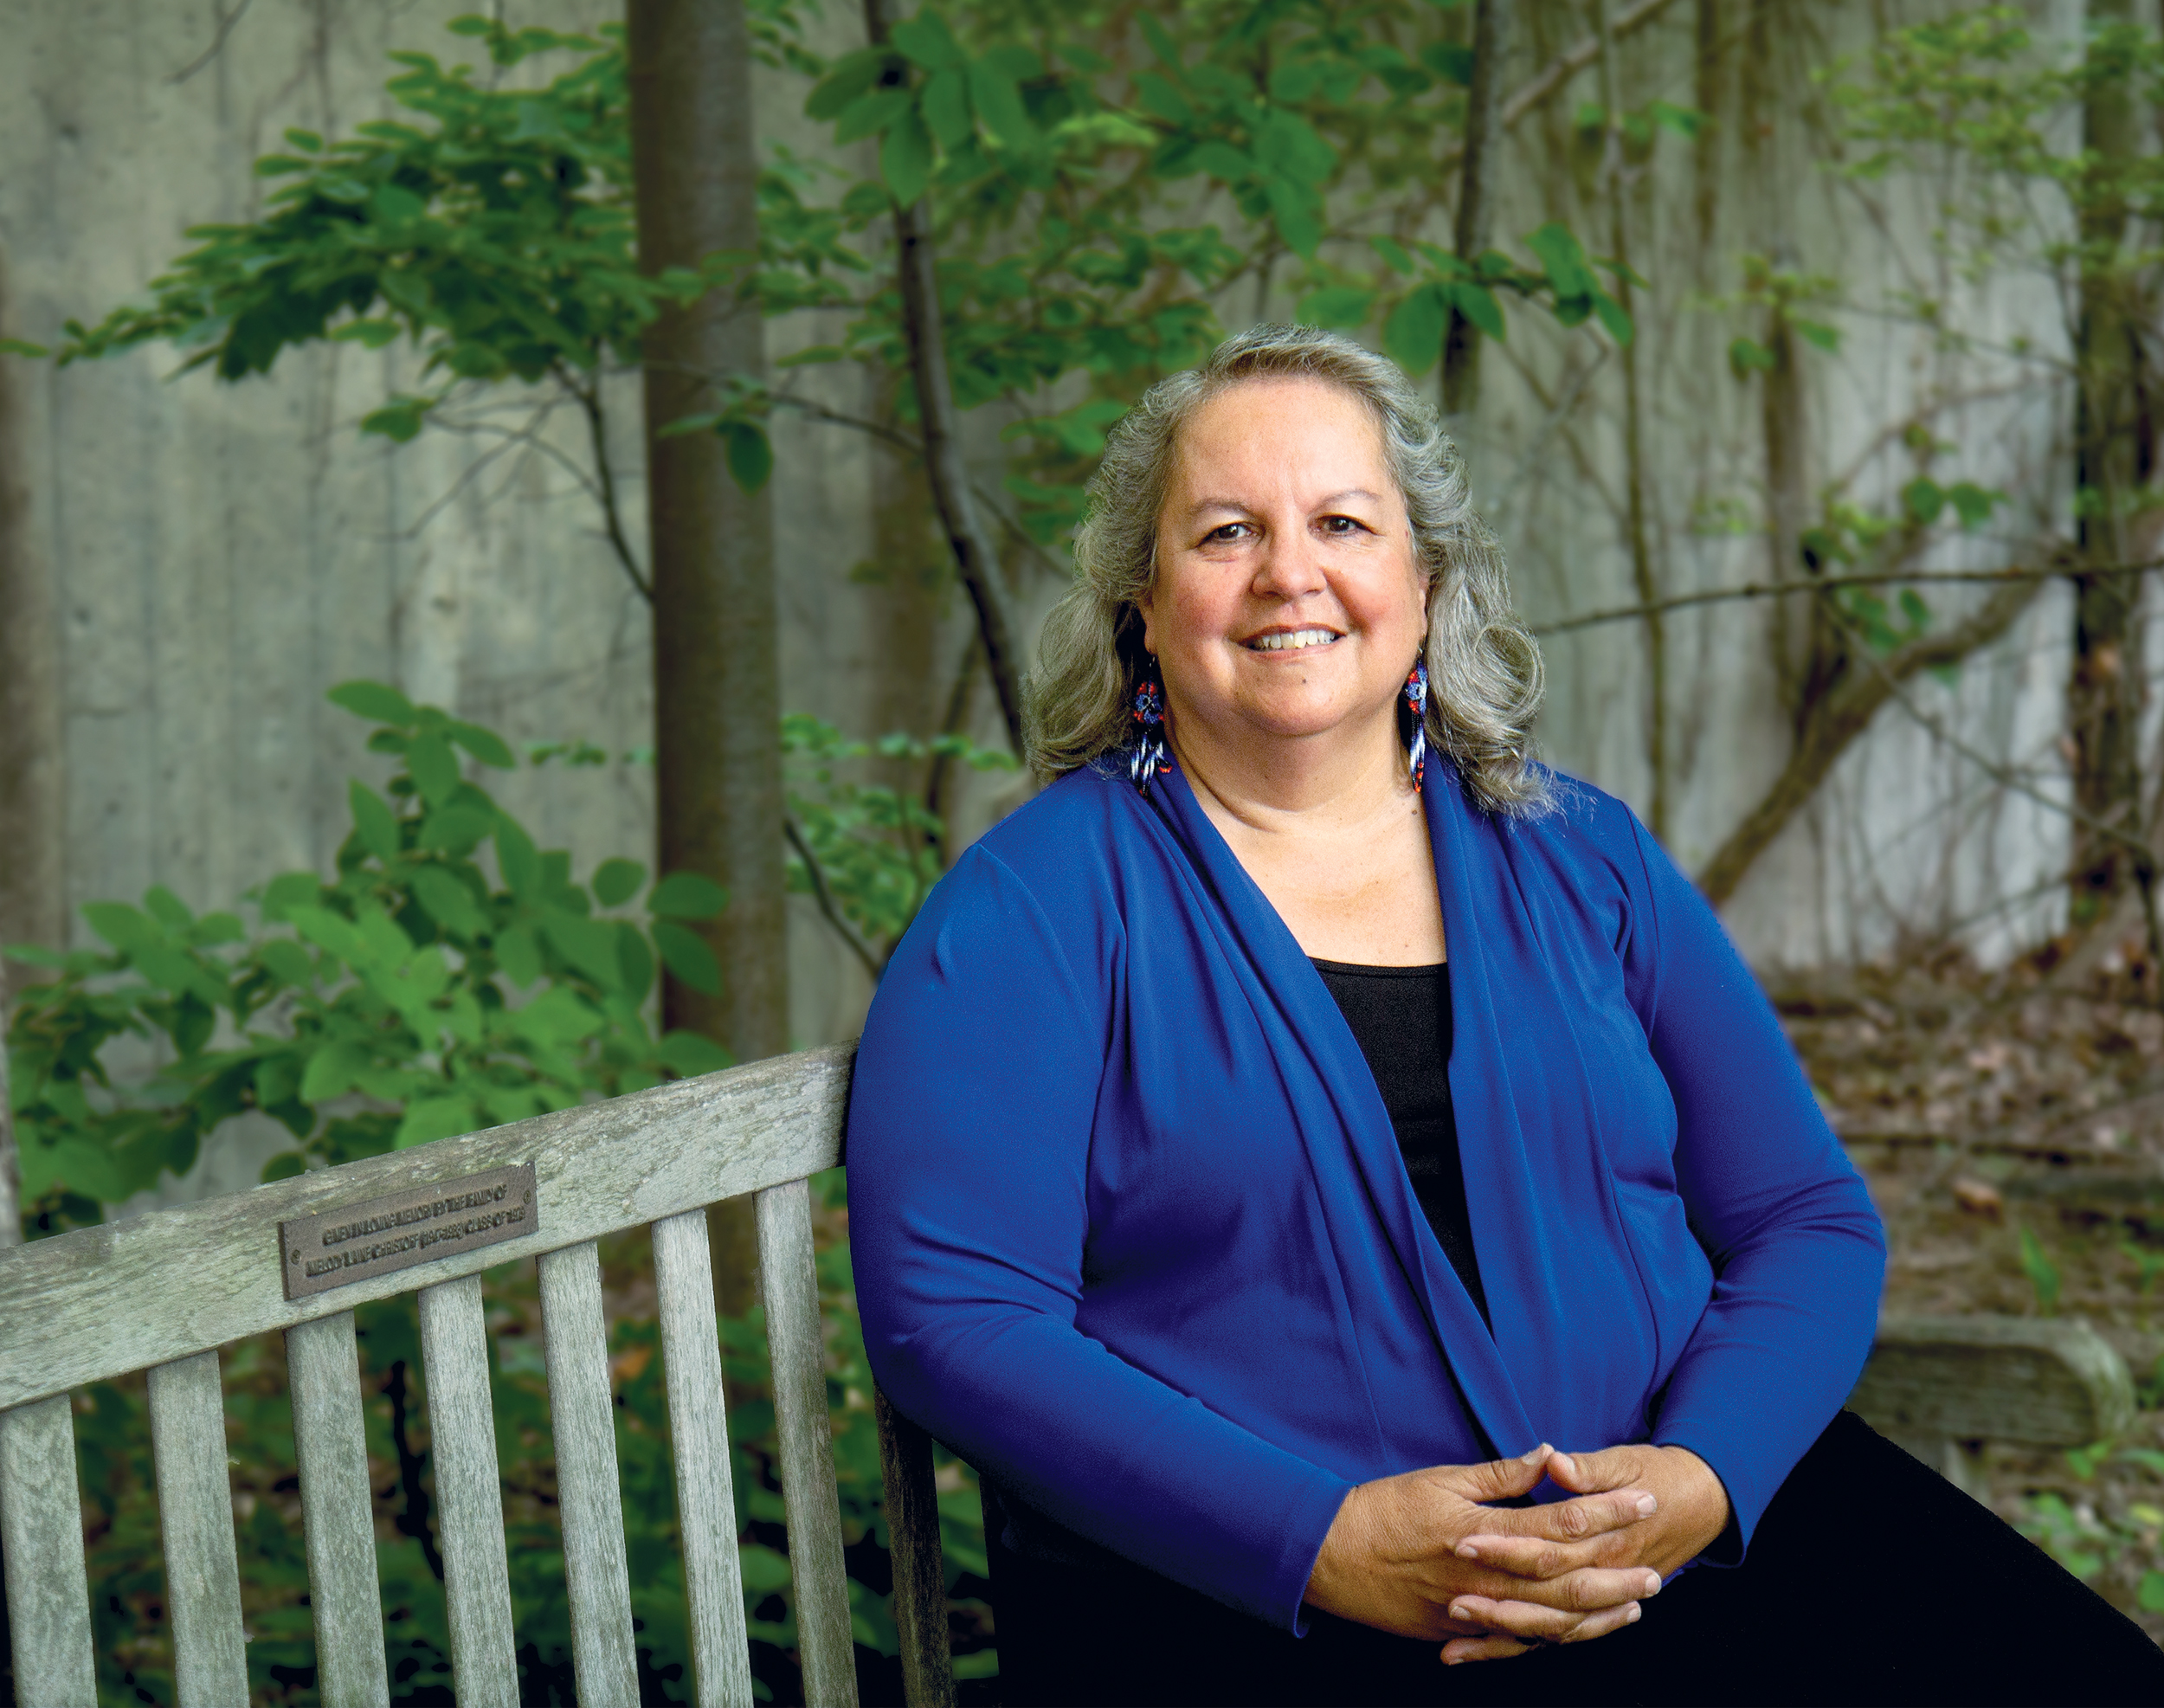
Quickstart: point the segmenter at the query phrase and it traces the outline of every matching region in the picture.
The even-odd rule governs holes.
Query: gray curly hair
[[[1339,332],[1264,324],[1226,339],[1200,367],[1160,380],[1111,430],[1075,541],[1076,583],[1046,620],[1026,699],[1028,763],[1041,783],[1098,760],[1129,740],[1131,699],[1143,661],[1138,603],[1155,583],[1158,524],[1182,429],[1206,402],[1242,380],[1295,377],[1318,378],[1357,396],[1375,417],[1388,467],[1408,512],[1419,564],[1427,579],[1428,732],[1487,809],[1525,815],[1549,804],[1546,773],[1533,763],[1530,729],[1543,695],[1543,663],[1536,641],[1513,615],[1502,549],[1472,508],[1462,460],[1430,408],[1396,364]]]

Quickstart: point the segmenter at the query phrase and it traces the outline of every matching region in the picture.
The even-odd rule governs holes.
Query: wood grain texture
[[[248,1700],[248,1689],[218,1353],[215,1350],[151,1368],[148,1379],[152,1439],[176,1666],[176,1692],[182,1708],[222,1708]]]
[[[807,1702],[813,1708],[853,1708],[856,1699],[853,1642],[845,1573],[807,1184],[800,1179],[762,1190],[757,1203],[763,1299],[771,1360],[789,1556]]]
[[[704,1212],[691,1211],[654,1223],[652,1237],[691,1629],[698,1708],[750,1708],[752,1695],[710,1254]]]
[[[285,1337],[321,1700],[325,1708],[384,1708],[389,1685],[353,1315],[345,1312],[291,1327]]]
[[[96,1708],[94,1664],[71,1403],[65,1394],[0,1414],[0,1555],[5,1564],[7,1604],[17,1704],[23,1708]]]
[[[2134,1415],[2133,1383],[2123,1359],[2086,1324],[2077,1320],[1974,1317],[1890,1317],[1882,1320],[1871,1359],[1848,1403],[1884,1434],[1914,1439],[1989,1440],[2057,1447],[2084,1445],[2129,1428]]]
[[[539,1278],[551,1415],[556,1460],[577,1693],[582,1702],[634,1704],[639,1695],[615,1431],[615,1418],[597,1249],[591,1241],[548,1254],[539,1260]]]
[[[941,1535],[931,1436],[895,1408],[875,1385],[873,1400],[879,1436],[885,1513],[890,1528],[894,1586],[893,1615],[899,1635],[905,1700],[908,1708],[953,1708],[955,1697]]]
[[[478,1276],[468,1276],[427,1289],[418,1296],[427,1405],[438,1503],[455,1692],[462,1708],[517,1708],[517,1679],[500,1487],[496,1454],[480,1283]]]
[[[0,1253],[0,1409],[222,1344],[646,1223],[831,1166],[839,1159],[853,1043],[780,1058],[295,1177],[227,1197],[83,1228]],[[299,1300],[285,1299],[276,1232],[279,1221],[518,1161],[534,1163],[540,1193],[539,1226],[532,1235]]]

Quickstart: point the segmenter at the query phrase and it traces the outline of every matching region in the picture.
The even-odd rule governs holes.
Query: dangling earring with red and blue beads
[[[1163,736],[1165,699],[1156,656],[1144,652],[1142,674],[1135,689],[1131,715],[1137,727],[1130,752],[1130,779],[1144,792],[1158,771],[1173,769]]]
[[[1425,661],[1416,662],[1406,682],[1403,691],[1404,704],[1411,722],[1411,730],[1408,765],[1412,783],[1416,793],[1422,789],[1427,747],[1425,721],[1425,706],[1427,693],[1427,675]]]

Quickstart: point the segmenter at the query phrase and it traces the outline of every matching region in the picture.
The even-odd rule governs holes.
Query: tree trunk
[[[982,520],[964,462],[944,350],[944,316],[939,300],[928,197],[907,206],[894,205],[899,281],[924,443],[925,475],[962,581],[976,610],[985,659],[1016,756],[1024,751],[1021,659],[1000,577],[999,561]],[[884,44],[899,14],[895,0],[864,0],[867,35],[873,44]]]
[[[1634,590],[1646,611],[1644,621],[1648,681],[1646,747],[1652,782],[1648,828],[1665,842],[1670,828],[1671,789],[1667,733],[1667,651],[1659,587],[1651,554],[1646,510],[1647,471],[1646,467],[1639,344],[1634,334],[1620,349],[1625,398],[1623,429],[1626,484],[1626,525]],[[1618,300],[1626,313],[1635,313],[1631,284],[1630,187],[1626,169],[1619,68],[1608,0],[1596,0],[1596,20],[1601,40],[1600,76],[1607,133],[1606,144],[1613,254],[1621,270],[1614,283]]]
[[[783,805],[779,754],[779,644],[770,491],[746,495],[728,474],[721,438],[707,433],[661,437],[670,422],[718,406],[729,376],[764,373],[763,329],[757,305],[715,293],[662,313],[642,343],[651,547],[659,862],[661,871],[700,873],[729,892],[724,913],[701,928],[722,969],[718,996],[664,978],[664,1023],[712,1036],[744,1062],[789,1047]],[[717,249],[755,249],[757,240],[750,44],[743,0],[628,0],[627,49],[641,266],[648,272],[694,266]],[[718,1305],[738,1316],[753,1303],[757,1245],[749,1199],[718,1207],[711,1218]]]
[[[1712,289],[1716,231],[1719,206],[1718,177],[1721,161],[1719,110],[1722,62],[1722,23],[1720,0],[1697,0],[1695,14],[1694,103],[1704,121],[1692,145],[1694,220],[1697,237],[1693,257],[1694,272],[1701,291]]]
[[[30,436],[22,388],[43,370],[22,358],[0,355],[0,946],[23,943],[63,949],[67,932],[64,860],[63,730],[58,632],[50,573],[32,540],[27,467]],[[0,251],[0,335],[14,332],[4,253]]]
[[[1490,245],[1494,196],[1501,142],[1503,93],[1512,19],[1513,0],[1478,0],[1473,25],[1473,67],[1467,100],[1461,168],[1461,187],[1454,228],[1454,252],[1459,260],[1472,265]],[[1478,401],[1479,331],[1452,306],[1442,356],[1441,395],[1445,417],[1455,421],[1471,416]]]
[[[2141,484],[2148,448],[2142,443],[2141,309],[2136,282],[2122,257],[2130,211],[2122,198],[2101,197],[2081,209],[2082,266],[2076,352],[2077,556],[2083,571],[2075,574],[2074,657],[2067,690],[2066,720],[2072,751],[2075,804],[2090,818],[2128,835],[2138,835],[2140,821],[2139,727],[2142,695],[2139,606],[2145,578],[2113,570],[2127,559],[2126,506]],[[2077,831],[2071,906],[2077,925],[2098,918],[2134,874],[2129,848],[2108,835],[2090,828]],[[2132,90],[2122,74],[2090,83],[2083,110],[2084,146],[2109,164],[2139,153],[2142,143]],[[2131,0],[2090,0],[2090,24],[2125,23],[2132,16]]]

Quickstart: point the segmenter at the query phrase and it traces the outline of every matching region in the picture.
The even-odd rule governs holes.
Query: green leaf
[[[496,822],[488,811],[472,805],[456,802],[430,813],[422,825],[418,843],[422,848],[461,855],[468,854],[491,834]]]
[[[1415,287],[1387,318],[1383,329],[1384,349],[1409,375],[1422,375],[1437,362],[1447,323],[1446,302],[1441,287],[1431,283]]]
[[[531,986],[542,978],[544,970],[538,943],[531,926],[521,923],[498,934],[492,944],[497,961],[506,975],[519,987]]]
[[[1687,141],[1695,140],[1710,121],[1708,115],[1697,110],[1657,100],[1649,104],[1648,114],[1655,124]]]
[[[417,736],[407,747],[408,769],[424,799],[432,806],[441,808],[458,788],[460,779],[459,764],[443,736],[432,732]]]
[[[834,134],[837,145],[883,132],[913,106],[914,93],[909,87],[877,88],[858,99],[840,117]]]
[[[918,65],[928,70],[958,69],[965,63],[964,55],[943,17],[928,7],[895,26],[890,34],[892,45]]]
[[[1982,488],[1972,482],[1963,481],[1956,484],[1948,491],[1947,496],[1954,506],[1964,528],[1975,528],[1988,520],[1995,506],[2007,501],[2004,493]]]
[[[596,868],[590,881],[595,898],[604,906],[618,906],[634,894],[645,880],[646,868],[639,862],[622,858],[611,858]]]
[[[1285,177],[1272,175],[1265,181],[1267,198],[1280,235],[1289,248],[1304,258],[1312,258],[1323,237],[1323,228],[1316,209],[1316,199],[1311,191]]]
[[[506,885],[522,899],[538,901],[543,889],[540,859],[529,835],[515,820],[499,811],[493,824],[493,835],[499,866]]]
[[[453,719],[444,726],[445,734],[482,763],[494,768],[508,770],[515,768],[515,758],[508,745],[494,732],[479,725]]]
[[[2141,1580],[2136,1594],[2137,1606],[2143,1611],[2148,1613],[2164,1613],[2164,1572],[2153,1569],[2145,1572]]]
[[[47,348],[22,339],[12,338],[0,338],[0,354],[10,354],[31,358],[45,358],[50,353]]]
[[[306,951],[293,940],[281,938],[270,939],[257,945],[254,955],[256,961],[285,985],[299,989],[307,989],[313,983],[313,968]]]
[[[400,1150],[472,1131],[482,1124],[473,1100],[461,1093],[449,1096],[416,1099],[409,1105],[392,1140],[392,1149]]]
[[[1500,306],[1493,293],[1485,286],[1466,281],[1457,281],[1448,287],[1450,299],[1459,313],[1484,335],[1500,342],[1505,338],[1506,328]]]
[[[363,416],[360,425],[361,432],[384,436],[397,443],[409,442],[418,435],[435,400],[425,397],[401,396]]]
[[[651,989],[655,973],[654,953],[645,933],[628,921],[613,921],[617,938],[622,995],[635,1003],[642,1002]]]
[[[1593,299],[1593,308],[1604,327],[1619,345],[1629,345],[1634,336],[1634,328],[1631,316],[1615,300],[1603,292],[1595,291]]]
[[[561,1047],[590,1036],[603,1025],[602,1016],[568,986],[555,985],[509,1015],[512,1031],[545,1047]]]
[[[823,121],[837,119],[879,81],[894,56],[884,48],[868,48],[853,52],[835,62],[830,73],[810,91],[803,109],[807,117]]]
[[[395,812],[381,797],[357,779],[349,781],[349,802],[357,830],[364,847],[387,867],[398,861],[402,852],[401,829]]]
[[[1821,323],[1792,318],[1787,323],[1798,335],[1814,346],[1828,352],[1838,351],[1840,336],[1837,329]]]
[[[1738,379],[1743,378],[1752,371],[1772,371],[1777,365],[1777,355],[1772,349],[1747,337],[1740,337],[1731,342],[1728,353],[1731,370]]]
[[[1374,308],[1375,292],[1354,287],[1328,287],[1309,293],[1299,304],[1296,313],[1299,323],[1327,327],[1356,328],[1366,323]]]
[[[724,1069],[733,1065],[733,1058],[723,1046],[699,1034],[680,1029],[667,1032],[660,1041],[658,1054],[664,1065],[683,1077],[692,1077]]]
[[[968,78],[973,105],[993,136],[1008,147],[1032,151],[1041,144],[1041,135],[1028,118],[1015,81],[986,59],[973,61],[968,68]]]
[[[195,923],[192,912],[170,889],[162,885],[153,885],[145,894],[145,909],[170,931],[184,931]]]
[[[92,902],[81,910],[93,931],[117,949],[132,952],[160,945],[164,936],[153,921],[137,909],[119,902]]]
[[[1336,151],[1298,114],[1282,109],[1272,110],[1259,128],[1255,142],[1256,158],[1266,167],[1308,189],[1318,189],[1328,179],[1338,163]]]
[[[614,930],[605,923],[551,908],[543,913],[540,922],[543,935],[557,953],[604,989],[611,991],[622,988],[622,967]]]
[[[719,966],[709,944],[691,929],[667,918],[654,921],[652,929],[654,943],[670,972],[681,983],[703,994],[718,995],[722,988]]]
[[[486,921],[470,889],[450,871],[441,865],[427,864],[414,867],[409,879],[414,893],[430,917],[448,932],[470,939],[480,937],[486,929]]]
[[[34,1141],[23,1146],[18,1156],[24,1200],[31,1202],[50,1191],[57,1184],[106,1204],[119,1202],[131,1196],[129,1184],[110,1151],[85,1139],[68,1139],[51,1144]]]
[[[728,892],[703,875],[680,871],[663,877],[654,886],[647,900],[647,909],[653,914],[681,919],[704,919],[718,916],[727,906]]]
[[[1162,23],[1146,10],[1137,14],[1137,23],[1147,44],[1162,64],[1176,76],[1183,75],[1184,69],[1178,49]]]
[[[962,147],[973,133],[973,120],[965,74],[958,67],[938,70],[925,82],[919,99],[919,109],[931,132],[943,148],[950,153]]]
[[[400,691],[385,684],[364,680],[351,680],[331,688],[325,697],[330,702],[370,721],[402,729],[411,728],[418,720],[418,712]]]
[[[1591,298],[1598,288],[1581,244],[1568,229],[1558,222],[1549,222],[1525,237],[1526,245],[1542,263],[1556,299]]]
[[[762,428],[748,421],[731,420],[721,422],[718,429],[723,441],[725,461],[732,480],[747,494],[757,493],[766,484],[773,469],[774,455],[770,439]]]
[[[1195,165],[1230,185],[1242,184],[1253,177],[1257,171],[1256,164],[1251,157],[1229,144],[1215,139],[1210,139],[1197,145],[1192,157]]]
[[[372,1064],[361,1045],[348,1040],[336,1040],[316,1050],[310,1057],[301,1076],[298,1094],[303,1101],[313,1104],[343,1095],[351,1091]]]
[[[1935,522],[1948,502],[1948,495],[1936,483],[1927,477],[1919,476],[1903,487],[1901,495],[1903,507],[1918,525],[1928,526]]]
[[[1402,246],[1394,239],[1380,235],[1369,236],[1370,246],[1386,265],[1400,274],[1410,276],[1417,270],[1413,259]]]

